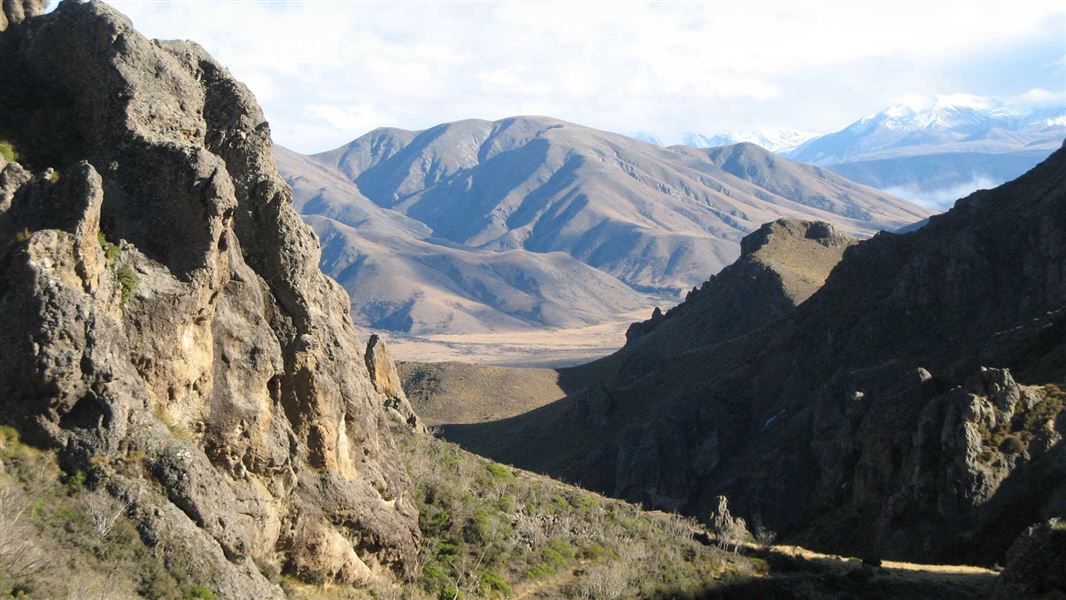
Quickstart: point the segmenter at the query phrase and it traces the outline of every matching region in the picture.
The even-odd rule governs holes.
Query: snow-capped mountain
[[[1026,172],[1061,146],[1066,135],[1066,108],[1063,104],[1037,107],[988,97],[954,94],[914,99],[888,108],[857,121],[840,131],[812,139],[783,155],[795,160],[824,166],[843,176],[933,208],[948,208],[957,199],[977,189],[997,186]]]
[[[683,136],[682,143],[687,146],[698,148],[707,148],[746,142],[755,144],[773,152],[782,153],[790,151],[818,135],[814,133],[790,129],[776,128],[761,128],[706,135],[697,133],[690,133]]]
[[[948,152],[1004,153],[1039,147],[1052,151],[1060,145],[1066,132],[1066,111],[1062,106],[1037,108],[1010,104],[1000,99],[962,94],[954,94],[912,99],[856,121],[843,130],[810,140],[786,154],[791,158],[814,164],[830,165],[859,160]]]

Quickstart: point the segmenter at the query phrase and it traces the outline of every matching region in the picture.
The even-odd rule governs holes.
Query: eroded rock
[[[0,307],[6,322],[0,334],[0,404],[4,419],[37,443],[58,448],[67,468],[88,470],[100,486],[131,499],[146,542],[180,539],[187,545],[167,562],[191,570],[227,598],[281,597],[281,590],[263,577],[251,561],[277,564],[301,577],[357,583],[412,575],[420,537],[407,477],[393,446],[387,393],[375,388],[353,328],[344,291],[318,271],[319,242],[291,207],[291,193],[274,169],[268,125],[250,92],[194,43],[148,41],[123,16],[100,2],[64,2],[52,13],[28,20],[0,35],[0,122],[40,177],[15,163],[0,166]],[[142,486],[130,463],[142,463],[153,484]],[[405,419],[418,421],[407,404]]]

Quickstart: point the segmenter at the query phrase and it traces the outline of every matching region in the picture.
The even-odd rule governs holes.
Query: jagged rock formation
[[[652,344],[653,336],[685,313],[681,308],[612,357],[572,370],[570,379],[585,386],[559,402],[502,422],[447,428],[445,435],[493,458],[561,476],[618,496],[702,516],[719,495],[727,497],[732,512],[809,547],[854,555],[939,562],[991,564],[1002,560],[1011,540],[1032,523],[1066,513],[1066,448],[1063,444],[1066,365],[1066,153],[1064,148],[1025,176],[994,190],[975,193],[916,232],[901,235],[884,233],[848,248],[819,291],[783,316],[741,334],[707,339],[696,326],[681,326],[668,342]]]
[[[413,573],[420,536],[406,474],[394,451],[384,393],[375,390],[349,316],[347,295],[318,270],[318,241],[292,208],[290,191],[274,170],[267,123],[249,91],[194,43],[149,41],[138,34],[126,18],[100,2],[63,2],[53,13],[28,20],[0,35],[0,131],[18,147],[22,161],[0,166],[0,308],[6,319],[0,335],[0,417],[36,443],[59,449],[66,468],[85,470],[95,484],[128,501],[146,542],[161,549],[167,564],[227,598],[281,597],[281,590],[262,575],[252,561],[274,563],[301,577],[357,583]]]
[[[397,368],[387,349],[385,342],[376,334],[372,334],[369,339],[365,354],[365,362],[372,382],[376,390],[386,397],[385,407],[390,415],[399,423],[422,433],[427,433],[426,427],[422,424],[408,400],[403,388]]]
[[[997,581],[993,596],[997,600],[1004,600],[1027,597],[1056,597],[1066,592],[1066,521],[1059,518],[1052,518],[1045,522],[1035,524],[1026,529],[1011,546],[1007,554],[1007,562]]]
[[[41,14],[49,4],[49,0],[2,0],[2,5],[0,5],[0,31],[3,31],[12,25],[23,22],[27,18]]]

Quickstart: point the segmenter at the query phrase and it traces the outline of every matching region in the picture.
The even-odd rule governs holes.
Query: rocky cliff
[[[254,564],[273,564],[303,578],[357,583],[412,574],[420,537],[406,473],[395,454],[386,406],[399,399],[375,388],[349,316],[346,293],[318,270],[319,241],[291,207],[291,192],[278,175],[271,157],[269,128],[251,93],[194,43],[148,41],[121,15],[102,3],[63,2],[53,13],[24,20],[21,4],[4,1],[8,28],[0,35],[0,136],[17,150],[17,162],[0,158],[0,306],[5,324],[0,333],[0,418],[39,445],[59,449],[65,469],[84,471],[92,484],[127,502],[145,541],[162,552],[169,569],[186,572],[228,599],[282,596]]]
[[[696,326],[685,326],[658,348],[648,343],[685,305],[615,356],[575,370],[572,379],[585,388],[552,405],[497,423],[449,428],[447,435],[491,456],[559,475],[609,493],[656,506],[702,515],[723,495],[736,515],[782,534],[785,539],[836,552],[923,561],[1001,563],[1009,544],[1027,526],[1066,513],[1066,446],[1062,445],[1066,341],[1066,150],[1060,150],[1030,173],[997,189],[973,194],[914,233],[883,234],[849,247],[820,290],[781,317],[739,335],[707,339]],[[743,297],[741,281],[732,282],[730,292],[712,292],[724,279],[699,294]],[[628,360],[637,344],[647,346],[640,361]],[[714,327],[727,331],[733,324],[725,320]]]

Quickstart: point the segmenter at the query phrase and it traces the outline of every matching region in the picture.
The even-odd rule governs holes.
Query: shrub
[[[98,240],[101,247],[105,253],[106,258],[112,262],[120,256],[120,247],[110,242],[102,231],[98,233]]]
[[[512,595],[512,588],[500,575],[494,572],[482,572],[479,576],[480,587],[482,592],[499,592],[506,596]]]
[[[1,156],[8,161],[13,162],[19,160],[20,156],[11,142],[6,140],[0,140],[0,156]]]
[[[205,586],[195,586],[185,590],[182,595],[182,600],[217,600],[217,597],[213,590]]]
[[[24,227],[20,230],[16,232],[14,240],[16,244],[25,242],[29,240],[32,234],[32,233],[29,229]]]
[[[506,466],[496,463],[489,463],[485,466],[488,471],[494,478],[499,479],[509,480],[514,478],[514,474]]]
[[[138,283],[138,278],[133,268],[128,265],[122,265],[117,271],[117,277],[121,292],[121,303],[125,304],[132,295]]]
[[[1026,445],[1020,438],[1014,435],[1007,435],[999,445],[999,449],[1006,454],[1020,454],[1026,451]]]

